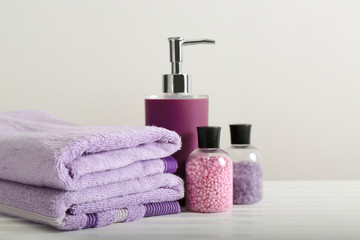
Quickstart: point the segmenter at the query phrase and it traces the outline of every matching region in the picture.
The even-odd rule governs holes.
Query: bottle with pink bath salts
[[[189,211],[207,213],[227,212],[233,206],[233,188],[232,184],[233,178],[233,170],[232,161],[227,153],[219,148],[220,131],[220,127],[197,127],[198,137],[198,148],[190,154],[186,162],[186,206]]]
[[[182,47],[197,44],[214,44],[215,41],[206,39],[194,40],[185,40],[180,37],[172,37],[168,39],[170,44],[170,60],[172,68],[172,73],[163,75],[163,94],[157,95],[152,95],[145,98],[145,125],[161,127],[177,132],[180,136],[182,140],[182,148],[172,156],[178,161],[177,175],[184,179],[185,177],[185,163],[188,156],[197,146],[196,129],[197,126],[208,126],[208,108],[209,102],[208,95],[191,94],[191,81],[189,74],[183,74],[181,65],[183,60],[182,53]]]
[[[254,146],[250,145],[251,125],[249,124],[230,124],[231,140],[231,146],[226,149],[233,161],[233,204],[252,204],[260,201],[263,196],[263,173],[260,161],[261,157],[259,151]]]

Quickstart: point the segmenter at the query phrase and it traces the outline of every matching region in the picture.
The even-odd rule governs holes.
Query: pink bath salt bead
[[[233,199],[232,191],[233,191],[232,185],[233,175],[232,162],[230,158],[221,151],[212,156],[205,157],[197,156],[189,157],[186,166],[186,198],[187,208],[192,211],[199,212],[223,212],[228,210],[232,207]],[[193,167],[197,165],[197,169]]]

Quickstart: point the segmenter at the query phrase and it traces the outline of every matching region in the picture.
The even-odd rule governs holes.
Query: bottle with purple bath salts
[[[232,185],[233,175],[232,161],[227,153],[219,148],[220,131],[220,127],[197,127],[198,137],[198,148],[189,155],[186,164],[186,206],[189,211],[208,213],[224,212],[232,208],[233,203],[233,197],[232,193],[233,189]]]
[[[226,150],[233,161],[233,204],[251,204],[261,201],[263,194],[263,174],[260,162],[260,155],[258,150],[254,146],[250,145],[251,125],[249,124],[230,124],[231,140],[231,146]]]

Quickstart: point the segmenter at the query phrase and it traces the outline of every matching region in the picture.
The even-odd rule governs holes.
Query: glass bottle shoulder
[[[251,145],[231,145],[231,146],[226,149],[226,150],[230,156],[234,163],[235,162],[243,162],[241,161],[255,162],[260,163],[261,159],[261,157],[260,153],[257,148]]]
[[[208,99],[208,95],[183,93],[162,93],[164,94],[154,95],[150,95],[145,97],[145,99],[150,100],[168,99]]]
[[[224,150],[220,149],[210,149],[198,148],[193,151],[188,157],[186,163],[186,168],[190,167],[191,168],[195,166],[202,166],[206,168],[231,168],[232,170],[232,161],[230,157]]]
[[[189,156],[188,159],[200,158],[200,157],[204,158],[209,157],[213,157],[215,156],[220,157],[224,157],[229,158],[229,157],[228,153],[221,149],[211,149],[197,148],[199,149],[195,149]]]

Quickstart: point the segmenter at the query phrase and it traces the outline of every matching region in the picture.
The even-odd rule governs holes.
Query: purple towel
[[[161,173],[148,176],[119,183],[115,183],[74,191],[67,191],[43,187],[39,187],[6,181],[0,180],[0,213],[50,225],[62,230],[77,230],[92,227],[98,227],[117,222],[125,222],[134,221],[144,217],[168,214],[175,214],[180,212],[180,206],[176,201],[184,196],[183,180],[178,177],[169,173]]]
[[[48,187],[65,190],[77,190],[145,177],[149,175],[168,172],[170,168],[174,168],[174,161],[167,158],[180,148],[181,143],[180,138],[176,133],[162,128],[152,127],[136,127],[132,126],[118,127],[114,126],[94,127],[78,126],[58,119],[48,114],[37,111],[17,111],[17,112],[0,113],[0,179],[21,183]]]

